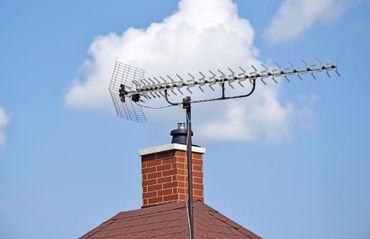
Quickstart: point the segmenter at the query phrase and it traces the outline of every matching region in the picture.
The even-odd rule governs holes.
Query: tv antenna
[[[174,106],[182,106],[186,114],[187,144],[188,196],[188,211],[190,224],[189,227],[190,232],[189,235],[190,239],[194,239],[193,202],[192,161],[191,108],[191,104],[248,97],[252,95],[255,90],[258,81],[266,85],[271,81],[277,84],[282,79],[291,82],[293,77],[297,77],[300,80],[304,80],[304,75],[308,75],[314,79],[318,79],[316,73],[324,72],[331,79],[333,70],[339,77],[340,74],[336,65],[329,63],[325,63],[317,57],[316,59],[318,64],[310,64],[301,58],[304,67],[298,68],[292,62],[288,61],[289,68],[284,68],[276,62],[272,68],[262,64],[258,70],[253,64],[249,72],[240,66],[237,73],[229,67],[227,73],[218,69],[215,71],[210,70],[207,75],[200,71],[196,78],[195,74],[188,73],[186,79],[177,74],[174,77],[169,75],[149,78],[144,78],[145,70],[116,61],[113,72],[109,88],[110,93],[118,116],[133,121],[144,123],[147,121],[142,107],[157,109]],[[201,99],[192,99],[189,95],[193,94],[193,89],[198,88],[201,93],[205,93],[207,87],[212,91],[216,91],[216,86],[220,94],[216,97],[210,97],[206,95]],[[159,107],[153,107],[146,104],[146,103],[157,99],[165,99],[166,105]],[[236,94],[226,95],[226,89],[234,90],[237,88],[249,89],[241,95],[238,90]],[[176,100],[179,96],[183,96],[182,100]]]

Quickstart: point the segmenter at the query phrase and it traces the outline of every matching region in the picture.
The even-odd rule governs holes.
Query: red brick
[[[147,162],[147,167],[151,167],[161,165],[162,163],[162,161],[157,159],[155,160],[147,161],[146,164]]]
[[[168,164],[162,164],[164,165],[157,166],[157,170],[160,171],[162,171],[172,169],[172,165],[167,163]]]
[[[176,175],[177,180],[180,181],[187,181],[187,177],[182,175]]]
[[[164,190],[158,191],[158,196],[171,195],[173,194],[173,190],[171,189],[166,189]]]
[[[184,157],[186,153],[184,152],[186,151],[176,151],[175,156],[183,156]]]
[[[178,200],[178,195],[166,195],[168,196],[164,196],[163,199],[165,201]]]
[[[186,188],[187,187],[187,183],[185,182],[178,182],[178,187],[182,188]]]
[[[175,167],[178,169],[186,169],[187,167],[187,165],[182,163],[177,163]]]
[[[155,191],[151,192],[143,193],[143,197],[146,198],[151,198],[159,196],[158,195],[157,191]]]
[[[143,186],[147,186],[157,184],[157,179],[152,179],[150,180],[144,180],[142,183]]]
[[[200,165],[193,165],[193,171],[203,171],[203,167]]]
[[[171,176],[166,177],[158,178],[157,181],[159,183],[166,183],[174,181],[175,180],[172,180]]]
[[[194,178],[193,179],[193,183],[202,184],[203,184],[203,178],[200,178],[196,177]]]
[[[200,177],[198,178],[203,177],[203,172],[193,171],[193,177]]]
[[[182,157],[176,157],[177,160],[175,161],[178,163],[186,163],[187,162],[186,158]]]
[[[158,197],[156,198],[152,198],[148,199],[148,204],[153,204],[162,203],[163,201],[162,197]]]
[[[177,172],[177,174],[182,175],[187,175],[187,172],[186,171],[182,169],[178,169]]]
[[[174,175],[177,173],[176,169],[171,169],[173,170],[163,171],[162,174],[163,176],[167,176]]]
[[[143,168],[142,170],[142,174],[150,173],[154,173],[157,172],[157,168],[155,167],[146,167],[148,168]]]
[[[174,157],[167,159],[163,160],[163,164],[169,164],[176,163],[176,157]]]
[[[157,185],[159,184],[156,185],[148,186],[148,192],[160,190],[162,189],[162,185],[161,184]]]
[[[200,165],[200,167],[203,163],[203,161],[199,159],[193,159],[192,161],[193,165]]]
[[[193,189],[202,190],[203,190],[203,185],[199,184],[193,184]]]
[[[167,183],[163,184],[163,189],[165,189],[177,187],[177,183],[175,182],[170,182],[172,183]]]
[[[192,157],[195,159],[202,159],[202,155],[204,154],[194,153],[193,153]]]
[[[156,172],[158,173],[154,173],[148,174],[148,179],[155,179],[161,177],[161,172]]]
[[[193,192],[194,196],[203,196],[203,190],[195,190],[194,188]]]

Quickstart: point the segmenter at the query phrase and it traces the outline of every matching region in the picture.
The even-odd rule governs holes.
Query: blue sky
[[[339,64],[342,77],[330,79],[321,74],[319,80],[309,79],[267,88],[259,83],[255,97],[234,103],[241,110],[244,121],[233,121],[226,117],[218,121],[208,119],[207,115],[227,115],[235,105],[221,104],[219,113],[214,104],[206,108],[194,106],[194,143],[204,146],[207,150],[205,157],[205,202],[264,238],[290,239],[323,238],[370,238],[370,143],[367,137],[370,133],[369,80],[367,69],[370,63],[370,32],[370,1],[299,1],[302,5],[289,1],[233,1],[238,8],[237,13],[219,8],[205,0],[210,13],[222,9],[221,13],[230,14],[234,20],[219,23],[224,27],[238,26],[239,20],[248,20],[249,24],[236,29],[234,33],[240,33],[240,42],[247,42],[239,58],[234,55],[233,44],[224,42],[198,49],[193,59],[204,51],[218,49],[214,54],[222,56],[225,61],[216,61],[214,65],[235,63],[240,59],[262,62],[285,62],[288,58],[297,61],[302,57],[312,61],[317,55]],[[0,1],[0,28],[1,32],[0,57],[0,134],[7,138],[0,142],[0,238],[57,238],[76,238],[120,211],[141,208],[141,182],[139,149],[165,144],[170,141],[169,133],[184,116],[178,109],[164,113],[148,112],[149,124],[137,124],[116,117],[111,105],[84,88],[83,94],[91,96],[91,101],[68,101],[67,96],[73,87],[91,80],[100,65],[91,58],[106,56],[104,52],[87,52],[92,43],[108,39],[109,33],[114,32],[122,39],[128,28],[146,29],[154,22],[160,23],[177,10],[178,1],[115,1]],[[165,57],[173,57],[170,50],[163,59],[155,58],[155,66],[150,65],[143,49],[135,49],[135,54],[119,56],[146,68],[149,74],[165,70]],[[273,105],[283,116],[280,121],[256,116],[259,108],[266,114],[271,113],[262,92],[271,92]],[[208,125],[216,127],[229,127],[227,131],[241,134],[216,134],[213,140],[203,129]],[[182,55],[187,51],[180,51],[179,62],[170,66],[177,69],[187,58]],[[189,3],[185,17],[196,16]],[[137,38],[119,43],[130,47]],[[81,67],[86,60],[92,62],[92,68]],[[219,0],[215,2],[232,6],[228,0]],[[207,68],[207,61],[195,62]],[[97,85],[105,93],[105,84]],[[149,34],[147,30],[142,37],[147,40]],[[110,72],[103,79],[110,81]],[[243,137],[249,132],[255,132],[249,137]],[[216,32],[221,39],[226,36]],[[301,28],[298,33],[291,30]],[[109,43],[104,50],[111,49]],[[71,84],[77,78],[79,83]],[[137,56],[145,59],[138,61]]]

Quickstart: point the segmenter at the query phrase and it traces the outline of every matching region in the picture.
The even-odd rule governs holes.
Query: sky
[[[262,63],[270,67],[276,62],[287,68],[287,59],[302,67],[301,58],[315,65],[315,57],[337,64],[342,77],[329,78],[324,74],[317,74],[317,81],[305,75],[303,82],[293,77],[290,83],[280,80],[278,85],[270,81],[267,86],[258,81],[256,91],[250,98],[193,106],[194,143],[206,148],[204,165],[205,203],[264,238],[280,239],[339,238],[370,239],[370,140],[370,107],[365,106],[370,102],[368,69],[370,50],[370,2],[366,0],[286,0],[280,1],[202,0],[72,1],[25,1],[15,0],[0,2],[0,206],[0,238],[14,239],[77,238],[117,213],[141,207],[141,165],[138,153],[140,149],[167,144],[171,140],[169,132],[185,119],[182,109],[145,110],[149,123],[141,124],[117,117],[109,97],[108,86],[116,59],[146,70],[146,76],[170,75],[212,70],[243,67],[250,70],[252,64],[260,69]]]

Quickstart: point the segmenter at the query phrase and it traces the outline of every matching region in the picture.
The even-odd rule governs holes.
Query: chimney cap
[[[187,133],[186,124],[184,123],[178,123],[178,128],[171,131],[170,134],[172,137],[172,139],[171,143],[183,144],[187,144],[186,139],[187,141]],[[191,132],[191,135],[193,135],[193,132]]]

